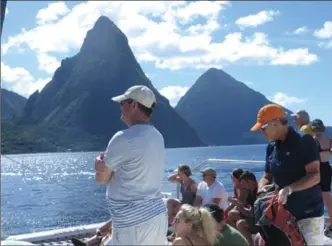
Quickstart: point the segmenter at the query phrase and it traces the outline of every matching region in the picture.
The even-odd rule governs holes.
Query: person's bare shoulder
[[[183,238],[179,237],[178,237],[176,238],[175,238],[172,244],[173,246],[178,245],[187,245],[187,243]]]

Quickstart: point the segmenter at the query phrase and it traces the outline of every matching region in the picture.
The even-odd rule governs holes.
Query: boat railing
[[[207,163],[220,163],[218,164],[225,163],[230,163],[249,164],[262,164],[266,163],[264,161],[254,160],[244,160],[226,159],[210,158],[200,162],[191,168],[191,171],[194,172],[198,170],[204,165]],[[181,185],[177,184],[176,195],[177,199],[180,199],[180,186]]]

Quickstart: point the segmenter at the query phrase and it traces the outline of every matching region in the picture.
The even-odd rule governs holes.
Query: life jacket
[[[262,237],[265,241],[266,246],[274,245],[305,246],[306,243],[302,234],[299,229],[298,225],[294,216],[282,205],[278,203],[278,194],[277,190],[274,191],[259,195],[261,196],[256,200],[254,207],[255,207],[255,217],[256,223],[260,229],[260,233]]]

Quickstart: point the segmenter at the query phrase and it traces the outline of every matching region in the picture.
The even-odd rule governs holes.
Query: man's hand
[[[258,191],[260,194],[263,190],[261,189],[266,186],[267,185],[268,185],[272,184],[273,178],[272,174],[268,172],[265,171],[263,176],[259,182],[258,185]]]
[[[289,186],[285,186],[284,188],[279,191],[279,193],[278,200],[279,204],[283,204],[283,205],[287,203],[288,196],[290,195],[292,191],[290,187]]]
[[[266,185],[262,187],[260,191],[256,192],[259,193],[263,193],[264,191],[264,193],[268,191],[274,184],[268,184],[270,185]]]
[[[101,155],[96,157],[95,162],[95,169],[97,173],[99,172],[101,173],[107,171],[108,168],[103,159],[103,155],[101,153]]]
[[[96,157],[95,162],[96,178],[96,182],[99,184],[104,184],[108,182],[112,177],[112,171],[105,163],[103,159],[104,159],[104,157],[102,153],[100,156]]]

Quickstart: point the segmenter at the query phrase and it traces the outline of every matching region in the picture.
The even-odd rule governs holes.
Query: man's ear
[[[133,107],[134,109],[138,108],[138,102],[137,101],[133,101]]]

